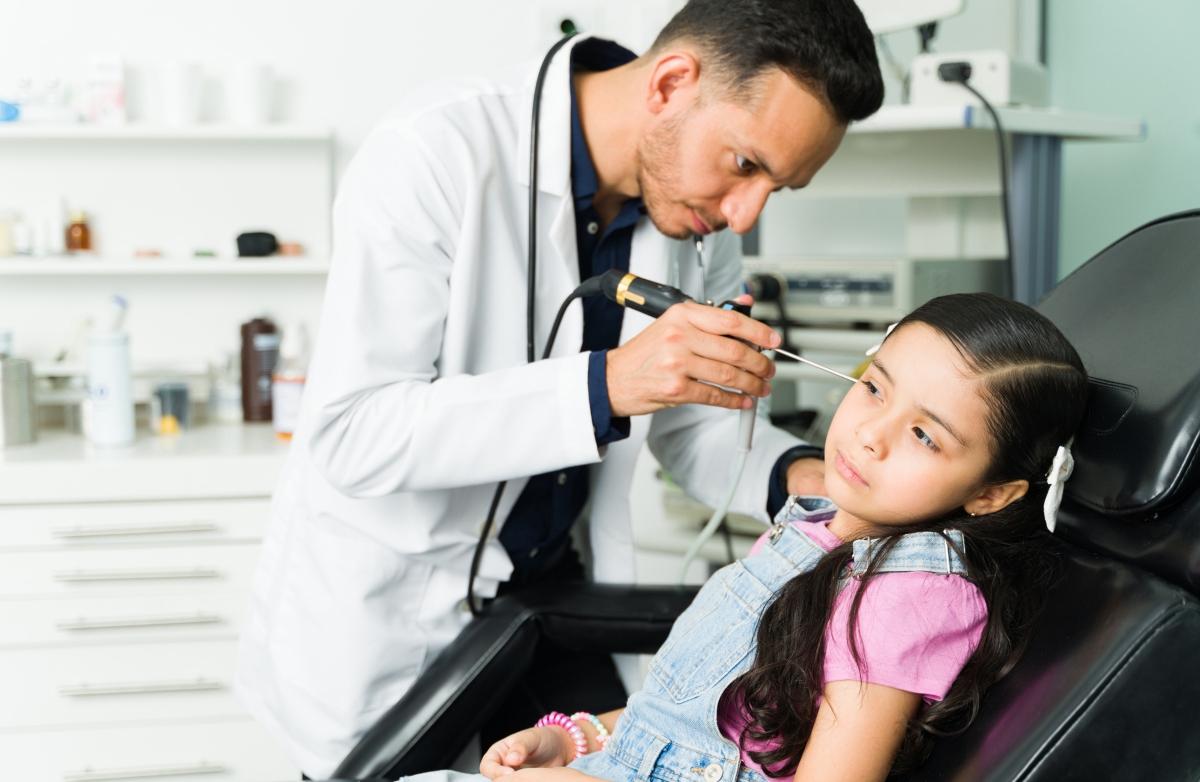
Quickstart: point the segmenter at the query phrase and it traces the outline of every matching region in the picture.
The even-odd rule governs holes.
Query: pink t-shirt
[[[920,694],[926,703],[942,700],[977,646],[987,622],[987,607],[978,588],[961,576],[919,572],[891,572],[875,575],[865,590],[858,615],[858,646],[862,661],[862,673],[855,662],[847,636],[847,623],[856,581],[838,594],[825,637],[824,681],[859,680]],[[747,718],[740,704],[733,704],[726,700],[718,716],[718,727],[724,736],[736,743]],[[828,552],[843,542],[827,528],[828,521],[800,522],[793,525]],[[741,751],[743,764],[762,773],[762,769],[749,758],[748,751],[765,749],[768,743],[750,744]],[[750,555],[757,553],[765,543],[766,533],[752,547]]]

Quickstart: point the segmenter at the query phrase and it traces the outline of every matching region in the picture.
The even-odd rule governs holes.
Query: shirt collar
[[[572,191],[578,209],[589,208],[598,188],[597,174],[586,143],[579,114],[573,79],[570,78]],[[611,41],[595,38],[580,42],[572,51],[572,73],[579,71],[604,71],[630,62],[637,58],[633,52]]]

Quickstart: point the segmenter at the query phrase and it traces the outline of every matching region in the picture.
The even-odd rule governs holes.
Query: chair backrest
[[[1196,465],[1200,432],[1200,366],[1194,346],[1200,337],[1200,210],[1153,221],[1113,243],[1063,281],[1038,306],[1075,344],[1092,378],[1088,412],[1075,443],[1076,471],[1069,482],[1058,528],[1064,543],[1064,569],[1017,667],[988,692],[976,721],[962,735],[938,742],[928,763],[901,779],[985,782],[1051,782],[1099,779],[1188,781],[1200,779],[1200,743],[1195,737],[1192,710],[1200,698],[1200,681],[1192,657],[1200,639],[1200,468]]]
[[[1200,415],[1200,214],[1198,210],[1168,216],[1141,227],[1109,246],[1061,282],[1038,306],[1075,344],[1092,378],[1088,415],[1075,442],[1076,471],[1068,483],[1061,524],[1063,537],[1093,551],[1138,565],[1200,595]]]

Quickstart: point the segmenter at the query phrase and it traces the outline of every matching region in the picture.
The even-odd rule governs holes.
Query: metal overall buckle
[[[777,515],[768,533],[769,542],[772,544],[776,543],[783,533],[789,521],[790,511],[797,501],[796,495],[789,495],[783,507]]]

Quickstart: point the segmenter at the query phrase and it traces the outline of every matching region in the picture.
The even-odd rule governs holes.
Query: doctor
[[[728,486],[737,414],[746,398],[709,386],[711,382],[759,396],[768,393],[773,364],[732,336],[771,348],[779,336],[750,318],[698,304],[675,306],[657,321],[597,299],[571,306],[549,360],[526,363],[526,229],[535,66],[511,75],[432,85],[371,132],[344,175],[334,207],[334,256],[299,427],[277,490],[242,643],[237,687],[246,707],[278,734],[300,767],[313,777],[327,776],[368,726],[394,702],[471,617],[465,603],[471,558],[498,481],[508,481],[476,579],[475,594],[493,595],[503,582],[545,583],[582,573],[568,533],[586,505],[593,578],[611,582],[634,581],[628,488],[643,442],[691,495],[714,506]],[[609,41],[576,38],[552,56],[541,93],[535,339],[539,356],[558,306],[582,278],[617,267],[716,302],[739,295],[741,278],[738,235],[750,230],[772,191],[805,186],[836,150],[849,123],[875,112],[883,96],[872,36],[853,0],[691,0],[641,58]],[[733,508],[766,520],[790,492],[820,491],[823,473],[816,451],[775,428],[760,426]],[[693,238],[704,237],[703,258],[698,260]]]

